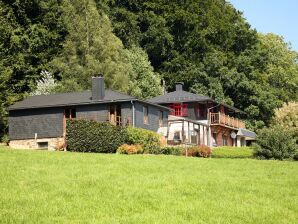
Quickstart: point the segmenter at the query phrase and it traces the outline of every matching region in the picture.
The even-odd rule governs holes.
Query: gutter
[[[131,100],[132,108],[132,126],[135,127],[135,108],[133,100]]]

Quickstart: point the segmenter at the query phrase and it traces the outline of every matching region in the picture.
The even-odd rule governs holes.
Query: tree
[[[120,40],[113,34],[109,18],[99,9],[97,9],[93,0],[73,1],[65,0],[63,4],[63,16],[68,33],[66,40],[63,45],[63,49],[60,55],[53,60],[51,65],[52,70],[57,77],[61,79],[61,87],[60,91],[64,91],[84,89],[88,89],[91,85],[91,77],[100,74],[104,76],[107,87],[123,91],[127,91],[128,81],[128,77],[131,67],[125,56],[125,51]]]
[[[41,80],[37,81],[36,88],[30,95],[47,95],[56,92],[57,86],[58,86],[55,79],[53,78],[52,74],[46,71],[42,71],[41,74],[41,75],[43,78]]]
[[[151,98],[158,95],[162,94],[161,81],[159,74],[154,72],[149,60],[148,61],[148,56],[145,51],[138,47],[133,46],[130,50],[128,50],[126,55],[129,61],[132,66],[132,69],[129,75],[129,86],[128,93],[138,98],[143,99]]]
[[[40,71],[46,69],[47,65],[60,50],[66,34],[65,28],[61,16],[61,5],[60,0],[48,0],[34,1],[28,0],[20,1],[2,0],[0,3],[0,89],[0,136],[7,131],[7,107],[20,100],[29,93],[31,89],[40,78]]]

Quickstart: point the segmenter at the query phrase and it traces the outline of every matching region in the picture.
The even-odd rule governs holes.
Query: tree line
[[[168,91],[172,90],[175,82],[183,81],[185,90],[209,96],[217,100],[234,106],[246,112],[244,116],[249,128],[256,129],[269,125],[275,109],[281,107],[284,102],[297,101],[298,95],[298,55],[280,36],[273,34],[261,34],[252,29],[241,13],[225,0],[143,0],[25,0],[21,1],[0,0],[0,129],[2,134],[7,131],[7,107],[36,91],[38,82],[50,74],[57,85],[50,91],[59,92],[81,91],[90,88],[90,76],[103,73],[108,88],[124,92],[145,99],[162,93],[161,80],[164,80]]]

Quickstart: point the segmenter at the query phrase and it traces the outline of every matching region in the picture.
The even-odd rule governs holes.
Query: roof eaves
[[[14,108],[13,106],[8,107],[8,110],[11,111],[15,110],[32,109],[44,108],[59,107],[70,106],[87,105],[101,104],[105,103],[120,102],[125,102],[134,101],[138,100],[135,98],[131,98],[133,99],[128,99],[110,100],[101,101],[83,102],[76,103],[62,104],[58,104],[48,105],[38,106],[22,107],[18,107]]]

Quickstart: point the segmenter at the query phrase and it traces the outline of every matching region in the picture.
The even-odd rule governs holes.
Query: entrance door
[[[110,105],[109,114],[109,120],[112,124],[117,125],[121,125],[121,105]]]

